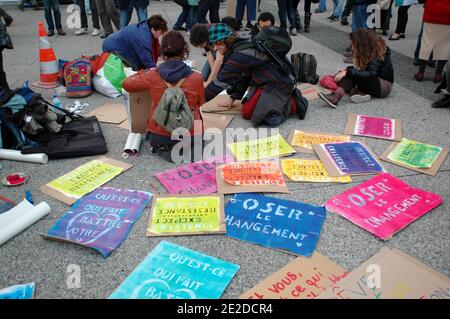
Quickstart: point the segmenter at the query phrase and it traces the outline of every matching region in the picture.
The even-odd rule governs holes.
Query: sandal
[[[392,41],[395,41],[400,39],[401,37],[400,33],[398,36],[394,36],[394,34],[392,34],[388,39]]]

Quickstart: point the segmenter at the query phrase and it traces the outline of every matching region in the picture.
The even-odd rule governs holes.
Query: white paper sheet
[[[124,149],[123,153],[123,157],[126,158],[130,156],[137,156],[139,151],[142,139],[142,135],[138,133],[129,133]]]
[[[2,149],[0,149],[0,159],[12,160],[19,161],[27,162],[44,164],[48,162],[48,157],[47,155],[43,153],[31,154],[21,154],[21,152],[16,150]]]

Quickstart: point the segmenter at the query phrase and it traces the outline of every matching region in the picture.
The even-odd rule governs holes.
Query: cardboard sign
[[[128,112],[131,132],[135,133],[146,134],[147,130],[147,122],[151,104],[152,99],[148,91],[129,93],[123,90],[123,94],[125,102]]]
[[[227,144],[227,146],[238,162],[239,161],[247,161],[263,159],[283,156],[290,155],[296,152],[285,140],[280,134],[269,137],[249,141],[245,141]]]
[[[247,291],[238,298],[242,299],[314,299],[325,290],[338,282],[349,273],[330,260],[319,253],[315,252],[311,258],[298,257],[287,265],[271,275],[255,286]]]
[[[29,284],[17,285],[6,288],[0,290],[0,299],[33,299],[35,288],[35,283],[27,283]]]
[[[354,135],[384,139],[400,141],[402,138],[402,133],[401,120],[381,117],[374,117],[363,115],[358,115],[353,113],[349,113],[344,133]]]
[[[326,210],[324,206],[316,206],[304,203],[291,201],[265,196],[254,194],[236,194],[227,204],[225,208],[227,228],[227,236],[272,248],[278,249],[298,255],[311,256],[316,247],[326,215]]]
[[[201,106],[201,109],[202,113],[215,113],[222,114],[237,115],[241,115],[242,111],[242,104],[240,101],[236,101],[232,104],[231,108],[223,107],[219,106],[219,104],[225,102],[229,98],[228,95],[218,95],[212,99]]]
[[[323,164],[320,160],[296,159],[281,159],[283,173],[287,176],[290,180],[298,182],[321,182],[319,183],[328,182],[343,183],[347,183],[351,182],[351,176],[345,176],[333,177],[329,175]]]
[[[104,157],[99,158],[91,161],[75,169],[67,174],[52,181],[47,184],[40,187],[40,190],[44,193],[52,197],[69,205],[71,205],[79,199],[90,192],[106,183],[124,171],[132,167],[133,165]]]
[[[133,225],[139,218],[142,212],[151,200],[152,194],[146,192],[124,189],[105,187],[100,187],[76,202],[68,212],[67,212],[59,219],[55,223],[43,237],[48,239],[52,239],[74,243],[95,249],[106,257],[124,241]]]
[[[223,196],[216,195],[206,196],[184,196],[158,195],[154,197],[147,231],[147,236],[167,236],[194,235],[224,233],[226,232],[223,204]]]
[[[219,166],[216,171],[216,179],[218,191],[219,194],[229,194],[255,192],[268,192],[289,193],[289,189],[286,187],[282,172],[277,162],[246,162],[244,163],[232,163]]]
[[[298,87],[301,92],[303,97],[310,101],[318,98],[318,93],[321,92],[325,94],[328,94],[333,92],[321,86],[308,83],[301,83]]]
[[[319,299],[431,299],[450,299],[450,281],[447,277],[397,249],[384,248],[340,281],[318,296]]]
[[[314,145],[313,147],[319,157],[327,170],[330,176],[357,175],[362,175],[375,174],[386,171],[384,169],[367,146],[360,142],[350,141],[351,142],[331,143]]]
[[[99,107],[94,110],[87,113],[87,116],[96,116],[99,122],[107,123],[111,124],[115,124],[117,125],[127,120],[128,116],[127,112],[123,104],[115,104],[109,103]]]
[[[218,299],[238,270],[239,266],[174,244],[166,241],[161,241],[145,259],[141,263],[109,297],[109,299]]]
[[[383,240],[388,240],[396,233],[414,221],[441,204],[442,200],[439,195],[415,188],[407,184],[401,180],[387,173],[383,173],[339,195],[330,198],[325,204],[326,208],[341,215],[355,224],[365,229]]]
[[[222,114],[208,113],[202,112],[203,127],[205,131],[213,129],[217,129],[222,132],[226,129],[233,119],[235,115],[226,114]]]
[[[350,136],[346,135],[317,132],[308,131],[304,131],[292,129],[288,137],[289,144],[293,146],[296,150],[300,152],[311,153],[315,153],[313,146],[315,144],[322,144],[326,143],[339,142],[350,141]]]
[[[435,176],[448,154],[448,149],[409,140],[404,138],[401,143],[393,143],[388,148],[380,157],[382,160],[422,173],[433,176]]]

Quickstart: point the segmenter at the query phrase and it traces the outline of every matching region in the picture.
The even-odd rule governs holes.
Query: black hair
[[[207,24],[196,24],[191,28],[190,32],[190,36],[189,40],[191,44],[195,47],[197,47],[205,43],[209,44],[209,32]]]
[[[275,23],[275,18],[273,14],[269,12],[262,12],[258,17],[257,21],[271,21],[272,25],[272,27]]]
[[[236,18],[229,16],[227,16],[222,18],[221,22],[227,25],[233,29],[235,31],[239,31],[240,27],[240,24]]]

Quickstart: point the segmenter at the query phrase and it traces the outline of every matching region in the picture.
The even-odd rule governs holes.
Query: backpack
[[[170,133],[180,127],[191,130],[194,124],[194,116],[188,104],[184,91],[180,88],[185,79],[183,78],[174,86],[166,82],[167,87],[164,92],[157,106],[152,118],[160,126]]]
[[[317,84],[319,80],[319,77],[316,72],[317,68],[317,61],[314,55],[309,54],[300,52],[298,53],[292,54],[290,58],[292,63],[295,67],[298,78],[297,78],[299,82]]]
[[[62,77],[64,80],[66,88],[66,96],[70,98],[86,97],[92,93],[92,67],[91,62],[87,59],[81,58],[65,63],[62,69]]]
[[[265,27],[255,36],[254,40],[258,49],[265,51],[269,48],[271,50],[279,57],[285,57],[291,49],[292,45],[292,41],[290,36],[286,29],[274,27]]]

